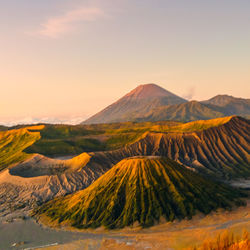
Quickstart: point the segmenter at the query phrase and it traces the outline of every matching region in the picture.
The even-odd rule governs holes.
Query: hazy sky
[[[228,94],[246,98],[250,98],[250,0],[244,0],[88,0],[0,0],[0,122],[33,117],[48,119],[86,117],[98,111],[140,84],[145,83],[155,83],[180,96],[195,100],[207,99],[217,94]]]

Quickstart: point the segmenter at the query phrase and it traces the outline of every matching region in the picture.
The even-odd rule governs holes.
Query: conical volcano
[[[148,99],[160,97],[164,97],[175,98],[183,102],[183,99],[170,92],[159,86],[155,84],[144,84],[140,85],[130,92],[123,97],[122,99]]]
[[[120,228],[131,225],[139,225],[144,227],[151,226],[156,222],[163,218],[167,221],[172,221],[177,218],[191,217],[198,211],[207,214],[212,210],[220,207],[227,208],[231,206],[234,202],[239,202],[238,198],[240,193],[229,187],[211,181],[202,177],[174,161],[164,158],[149,156],[147,157],[137,157],[124,159],[116,165],[86,189],[71,195],[51,201],[38,209],[34,213],[56,223],[69,225],[80,228],[97,227],[103,226],[107,228]]]
[[[116,102],[105,108],[105,109],[86,120],[84,124],[109,123],[115,122],[134,121],[138,117],[144,117],[147,113],[151,111],[155,108],[161,106],[167,105],[178,104],[186,102],[184,99],[162,88],[155,84],[145,84],[139,86],[127,94]]]

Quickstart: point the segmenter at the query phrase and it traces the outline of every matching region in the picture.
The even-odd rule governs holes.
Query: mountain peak
[[[138,86],[130,92],[123,97],[124,98],[143,99],[151,98],[164,97],[175,96],[174,94],[155,84],[151,83],[149,84],[142,84]]]
[[[155,108],[161,106],[185,103],[186,100],[174,94],[155,84],[146,84],[140,85],[124,96],[114,103],[110,105],[101,111],[84,122],[85,124],[98,123],[107,123],[129,121],[133,121],[137,117],[142,117]]]
[[[227,105],[232,102],[242,103],[240,104],[244,103],[248,105],[250,104],[250,99],[245,99],[236,97],[229,95],[217,95],[206,101],[203,101],[203,103],[208,104],[216,105],[221,107]]]

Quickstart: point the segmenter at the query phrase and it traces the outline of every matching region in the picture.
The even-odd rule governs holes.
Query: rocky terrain
[[[213,176],[223,181],[238,178],[243,178],[250,176],[249,163],[249,158],[250,124],[248,120],[236,116],[204,121],[199,121],[182,124],[173,124],[169,126],[157,124],[151,127],[151,130],[143,133],[133,142],[129,143],[117,150],[83,153],[68,160],[64,160],[52,159],[38,154],[28,155],[26,159],[12,165],[0,172],[0,207],[1,215],[7,215],[18,209],[24,209],[29,210],[37,205],[56,197],[72,193],[78,190],[86,188],[115,165],[126,158],[137,156],[161,156],[169,158],[186,167],[200,174]],[[13,137],[15,142],[22,142],[19,138]],[[26,129],[24,134],[33,133]],[[35,131],[36,135],[39,139],[39,132]],[[18,154],[23,154],[21,150]],[[7,146],[12,145],[10,142]]]

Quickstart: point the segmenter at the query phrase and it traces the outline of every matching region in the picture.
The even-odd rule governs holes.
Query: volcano
[[[86,120],[83,124],[87,124],[108,123],[116,122],[133,121],[138,117],[143,117],[151,111],[158,107],[163,106],[184,103],[188,101],[174,94],[155,84],[145,84],[139,86],[127,94],[116,102],[107,107],[103,110]]]
[[[198,211],[206,214],[219,207],[228,208],[234,203],[241,204],[240,193],[236,190],[222,184],[219,184],[197,174],[174,161],[166,158],[152,156],[144,157],[146,156],[128,158],[123,160],[117,164],[95,182],[86,189],[75,193],[75,194],[53,200],[43,205],[34,212],[35,215],[41,216],[56,224],[65,224],[80,228],[86,228],[90,227],[95,228],[102,226],[109,228],[121,228],[132,225],[139,225],[143,227],[151,226],[163,219],[167,221],[172,221],[175,219],[191,218]]]

